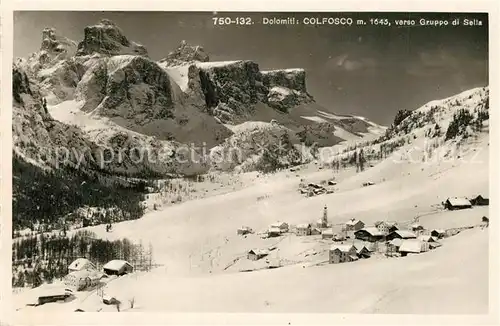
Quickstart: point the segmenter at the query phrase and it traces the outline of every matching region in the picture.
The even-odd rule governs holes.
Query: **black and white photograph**
[[[105,11],[13,11],[12,114],[12,309],[17,315],[79,313],[245,313],[483,315],[490,313],[490,217],[490,173],[490,15],[486,12],[393,12]]]

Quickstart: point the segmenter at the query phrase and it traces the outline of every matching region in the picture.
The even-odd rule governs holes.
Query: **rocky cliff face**
[[[78,49],[76,55],[80,56],[87,55],[91,55],[95,53],[106,55],[133,54],[134,55],[147,56],[147,51],[144,46],[132,41],[128,40],[119,27],[109,20],[104,19],[95,25],[86,27],[84,31],[84,40],[78,44]]]
[[[313,101],[312,97],[307,93],[306,84],[306,72],[302,69],[284,69],[282,70],[262,71],[261,74],[263,83],[269,90],[267,97],[268,104],[275,109],[288,113],[293,108],[301,104]]]
[[[132,133],[118,126],[111,125],[105,130],[99,130],[95,133],[87,132],[76,126],[66,124],[53,119],[47,108],[45,100],[40,93],[37,84],[31,82],[21,67],[13,66],[13,132],[14,152],[29,163],[48,169],[55,169],[65,166],[84,171],[104,172],[112,174],[135,176],[146,176],[168,174],[191,174],[206,171],[208,167],[199,156],[198,152],[192,152],[193,157],[197,160],[186,159],[192,153],[182,153],[175,157],[176,151],[183,145],[173,141],[162,141],[150,136]]]

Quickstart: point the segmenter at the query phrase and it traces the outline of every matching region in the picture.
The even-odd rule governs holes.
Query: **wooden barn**
[[[471,208],[472,206],[471,202],[466,198],[464,197],[449,197],[444,203],[444,207],[449,210],[454,210]]]
[[[384,239],[384,234],[377,229],[376,227],[367,227],[369,228],[364,228],[360,230],[354,232],[355,239],[361,240],[364,241],[375,242],[380,241]]]
[[[470,200],[471,204],[474,206],[485,206],[489,205],[489,199],[487,198],[485,198],[480,195],[478,195],[478,196]]]
[[[370,256],[370,252],[368,248],[364,245],[360,243],[355,243],[353,244],[356,250],[357,256],[360,258],[369,258]]]
[[[386,236],[386,240],[389,241],[393,240],[394,239],[413,239],[417,238],[416,234],[410,231],[406,230],[397,230],[390,233]]]
[[[438,239],[444,238],[446,235],[446,231],[441,229],[435,229],[431,231],[431,236],[432,236]]]
[[[268,250],[256,249],[252,249],[248,251],[247,256],[248,259],[254,261],[258,260],[268,255],[269,253],[269,251]]]
[[[243,226],[237,229],[237,234],[240,235],[244,235],[248,234],[253,233],[253,231],[250,227],[246,226]]]
[[[415,254],[424,252],[429,251],[430,245],[429,247],[429,243],[423,242],[419,240],[415,239],[406,239],[408,240],[403,240],[400,247],[399,246],[399,251],[403,257],[410,253]]]

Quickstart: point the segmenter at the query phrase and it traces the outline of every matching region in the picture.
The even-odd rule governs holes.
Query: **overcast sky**
[[[258,63],[261,69],[296,68],[306,68],[308,89],[318,102],[331,112],[360,115],[382,124],[390,124],[396,111],[403,108],[414,109],[433,99],[446,97],[470,88],[488,85],[488,23],[486,14],[403,14],[399,13],[325,14],[286,14],[299,18],[306,17],[341,16],[367,20],[371,17],[386,17],[392,21],[397,18],[414,18],[418,21],[421,17],[449,19],[458,18],[481,19],[483,26],[413,27],[400,27],[362,26],[338,27],[329,25],[317,26],[296,25],[290,26],[265,26],[260,23],[263,16],[272,17],[279,14],[268,13],[250,14],[255,22],[253,26],[213,26],[214,13],[137,12],[17,12],[14,16],[14,57],[26,56],[40,48],[41,32],[44,27],[54,27],[60,34],[78,42],[82,40],[84,27],[96,23],[104,17],[115,22],[129,39],[145,45],[152,59],[161,59],[184,39],[191,44],[202,45],[210,56],[211,61],[224,60],[249,59]],[[227,16],[226,12],[214,14],[218,16]],[[247,12],[236,16],[250,16]]]

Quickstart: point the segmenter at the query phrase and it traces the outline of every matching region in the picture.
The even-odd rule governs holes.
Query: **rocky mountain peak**
[[[186,40],[182,40],[178,47],[173,51],[168,54],[166,58],[159,62],[167,62],[171,65],[177,65],[182,64],[188,62],[209,62],[209,57],[202,46],[196,45],[189,45]]]
[[[75,41],[59,35],[54,28],[49,27],[43,29],[42,34],[42,40],[40,48],[40,57],[41,61],[45,61],[42,59],[50,60],[56,57],[67,57],[71,56],[75,54],[77,45]]]
[[[128,40],[121,29],[113,22],[107,19],[102,19],[98,24],[85,27],[84,32],[84,39],[78,46],[77,56],[91,55],[96,53],[113,56],[126,54],[146,56],[148,55],[145,47],[135,42]]]

